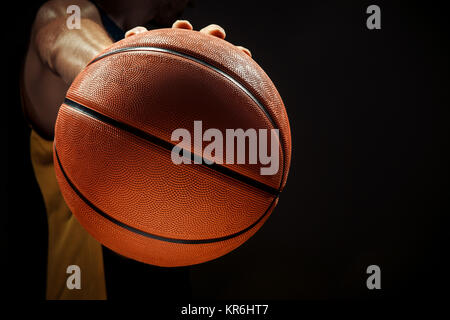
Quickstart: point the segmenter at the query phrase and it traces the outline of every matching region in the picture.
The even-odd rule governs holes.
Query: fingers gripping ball
[[[290,163],[291,143],[289,123],[283,103],[275,87],[263,70],[242,50],[219,38],[195,31],[180,29],[160,29],[134,35],[116,43],[96,57],[74,80],[60,109],[55,129],[54,152],[55,169],[61,191],[70,209],[86,230],[101,243],[120,254],[145,263],[162,266],[181,266],[201,263],[221,256],[240,246],[260,228],[271,214],[278,201],[278,195],[285,185]],[[242,150],[247,161],[206,161],[207,139],[195,140],[199,122],[203,133],[210,129],[223,134],[224,140],[228,129],[242,129],[245,134],[250,129],[257,133],[277,129],[276,148],[267,147],[265,151],[273,152],[279,160],[273,174],[260,174],[267,161],[248,161],[255,149],[249,146],[250,138],[244,136],[245,148],[225,149],[224,159],[229,160]],[[205,161],[186,161],[175,164],[172,158],[174,147],[178,145],[184,153],[179,153],[187,160],[206,158]],[[192,140],[174,141],[172,133],[181,127],[192,134]]]

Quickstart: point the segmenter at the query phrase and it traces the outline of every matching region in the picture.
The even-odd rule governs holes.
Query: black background
[[[293,145],[292,163],[287,185],[272,216],[257,234],[238,249],[219,259],[190,268],[192,297],[203,299],[296,299],[343,298],[441,297],[447,281],[444,214],[448,212],[448,121],[445,113],[449,106],[449,37],[445,9],[436,3],[401,1],[277,1],[272,2],[216,1],[201,0],[186,10],[183,17],[190,20],[197,30],[213,22],[225,27],[229,42],[247,47],[276,85],[285,103],[291,125]],[[3,213],[7,233],[2,230],[2,245],[7,257],[9,291],[12,296],[34,299],[44,299],[47,237],[45,211],[29,160],[29,130],[22,119],[18,88],[19,72],[28,39],[28,35],[39,1],[33,1],[10,9],[6,54],[8,75],[4,124],[7,131],[7,159],[6,176],[7,214]],[[380,265],[382,290],[372,292],[366,288],[366,267],[372,264]],[[382,30],[366,29],[366,8],[372,4],[380,5],[382,14]],[[134,291],[146,297],[153,289],[151,276],[121,289]],[[125,272],[119,276],[125,280],[131,275]]]

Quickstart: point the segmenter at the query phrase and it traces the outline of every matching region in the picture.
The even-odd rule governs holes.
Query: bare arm
[[[31,35],[22,76],[23,80],[22,92],[24,113],[28,121],[36,131],[44,137],[51,139],[54,133],[54,127],[58,111],[68,88],[76,76],[87,64],[93,58],[106,47],[113,43],[104,29],[97,8],[90,2],[83,0],[51,0],[43,5],[38,11],[31,31]],[[81,13],[81,29],[69,29],[66,24],[68,16],[67,7],[74,4],[79,5]]]
[[[70,84],[76,76],[87,64],[92,59],[100,52],[113,43],[102,26],[100,17],[97,10],[94,5],[86,1],[77,1],[53,0],[43,5],[37,15],[33,26],[31,46],[34,46],[42,63],[52,71],[63,79],[65,83]],[[66,25],[68,15],[66,11],[68,6],[75,2],[79,2],[77,4],[81,10],[81,29],[69,29]]]

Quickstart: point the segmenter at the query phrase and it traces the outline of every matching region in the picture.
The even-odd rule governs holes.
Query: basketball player
[[[105,257],[113,254],[104,248],[83,229],[67,207],[61,194],[56,180],[53,163],[52,144],[57,113],[71,83],[80,71],[100,52],[116,41],[154,28],[171,26],[175,28],[193,29],[189,21],[175,20],[183,11],[189,0],[121,0],[111,1],[53,0],[44,4],[38,11],[31,32],[31,37],[22,72],[21,90],[23,111],[32,129],[30,139],[31,159],[36,178],[42,193],[47,213],[49,231],[46,299],[105,299],[111,296],[107,287],[114,287],[114,282],[109,283],[104,271],[108,263]],[[186,268],[170,269],[158,268],[138,263],[123,257],[115,257],[120,260],[115,272],[124,271],[117,278],[130,279],[143,285],[149,283],[150,288],[145,288],[150,295],[161,281],[167,286],[174,297],[188,287],[189,276]],[[67,267],[71,265],[78,265],[81,271],[81,289],[70,290],[66,283],[68,276]],[[81,29],[69,29],[65,23],[68,17],[67,8],[71,5],[77,5],[81,10]],[[210,25],[200,30],[204,33],[224,39],[225,31],[219,25]],[[128,263],[134,263],[133,268],[122,267]],[[135,272],[143,276],[131,278]],[[246,53],[251,55],[247,49],[240,47]],[[130,295],[131,291],[123,294]]]

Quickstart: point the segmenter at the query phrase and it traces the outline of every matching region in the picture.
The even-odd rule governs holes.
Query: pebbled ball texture
[[[162,266],[182,266],[200,263],[222,256],[242,244],[260,228],[270,215],[278,200],[278,194],[258,187],[262,184],[280,192],[285,185],[291,158],[291,143],[289,123],[283,103],[274,85],[261,68],[248,56],[226,41],[198,32],[179,29],[159,29],[136,35],[116,43],[97,56],[78,76],[71,85],[66,97],[85,109],[79,109],[69,102],[62,103],[55,128],[54,153],[55,170],[62,193],[70,209],[86,230],[107,247],[127,257],[146,263]],[[203,129],[216,128],[225,134],[225,129],[279,129],[279,151],[280,167],[276,175],[260,175],[261,164],[221,164],[227,171],[218,171],[205,164],[173,164],[169,149],[134,133],[134,129],[169,144],[178,144],[170,140],[174,129],[185,128],[192,133],[195,120],[202,120]],[[235,173],[257,183],[251,185],[226,172]],[[203,149],[207,144],[197,146]]]

